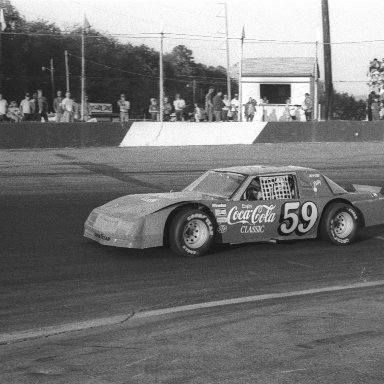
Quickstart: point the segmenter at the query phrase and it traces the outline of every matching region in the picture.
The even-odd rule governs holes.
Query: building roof
[[[261,57],[259,58],[247,58],[243,60],[242,77],[307,77],[314,76],[314,70],[315,58],[311,57]]]
[[[214,169],[216,171],[225,172],[229,172],[238,173],[246,175],[254,176],[266,174],[275,174],[296,172],[303,171],[308,171],[319,172],[310,168],[295,166],[274,166],[254,165],[252,166],[238,166],[222,168]]]

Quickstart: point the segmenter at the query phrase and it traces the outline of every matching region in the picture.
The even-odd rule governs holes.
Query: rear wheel
[[[321,237],[337,245],[349,245],[357,238],[359,224],[358,221],[358,213],[353,207],[347,204],[340,203],[336,203],[329,206],[324,213],[321,224],[320,231]]]
[[[195,257],[202,256],[208,252],[213,242],[213,223],[210,217],[205,213],[199,210],[193,209],[181,210],[174,218],[170,227],[170,246],[173,252],[181,256],[188,257]]]

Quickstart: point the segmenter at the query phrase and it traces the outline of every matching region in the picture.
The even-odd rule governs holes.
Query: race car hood
[[[185,202],[203,200],[213,200],[213,197],[196,192],[171,192],[169,193],[139,194],[123,196],[105,204],[102,206],[95,209],[95,212],[104,213],[114,217],[123,218],[138,218],[160,210],[164,208],[181,202]]]

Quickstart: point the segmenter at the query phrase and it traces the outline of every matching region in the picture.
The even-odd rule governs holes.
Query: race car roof
[[[220,168],[214,169],[214,171],[225,172],[230,172],[242,174],[252,176],[275,173],[286,173],[300,171],[312,171],[317,172],[316,170],[309,168],[302,167],[296,166],[277,166],[255,165],[250,166],[237,166],[224,168]]]

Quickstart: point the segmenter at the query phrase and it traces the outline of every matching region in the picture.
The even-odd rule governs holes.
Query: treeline
[[[65,91],[66,85],[64,51],[68,51],[70,79],[70,92],[80,102],[81,84],[81,25],[76,25],[63,31],[55,24],[44,20],[27,21],[12,4],[9,0],[0,0],[0,5],[4,10],[7,28],[1,35],[1,91],[9,103],[12,99],[20,103],[26,93],[41,88],[51,102],[51,78],[48,70],[43,71],[42,67],[49,67],[53,58],[55,89]],[[121,92],[125,93],[132,106],[131,113],[133,117],[141,117],[148,108],[150,98],[159,96],[159,52],[145,45],[136,46],[129,43],[123,43],[92,28],[87,32],[85,41],[86,75],[86,90],[91,102],[113,103],[114,108]],[[164,54],[164,86],[165,94],[173,99],[176,93],[180,93],[190,106],[194,99],[199,103],[203,102],[205,93],[210,85],[224,90],[226,86],[226,68],[207,66],[194,61],[193,52],[183,45],[178,45],[169,53]]]

